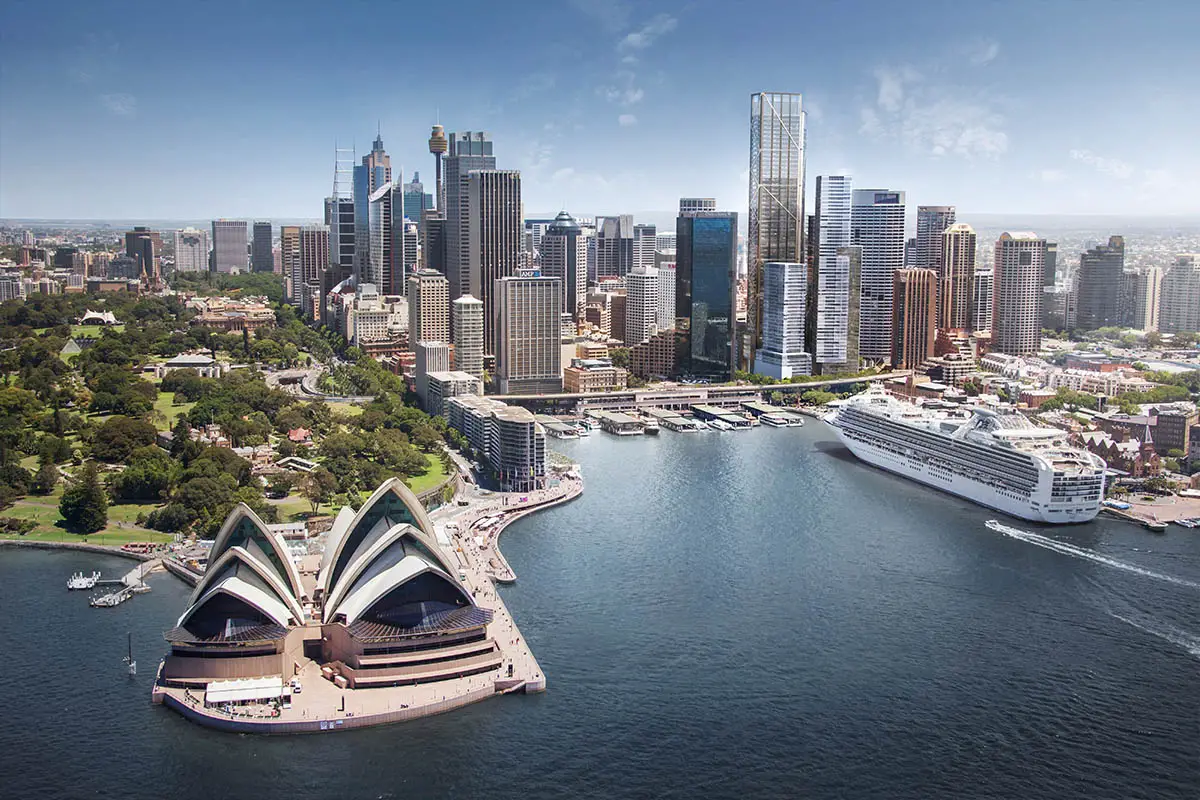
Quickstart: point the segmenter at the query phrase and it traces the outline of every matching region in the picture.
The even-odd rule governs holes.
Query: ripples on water
[[[74,570],[117,572],[125,562],[85,554],[0,551],[6,673],[0,692],[7,723],[0,733],[0,785],[4,797],[365,797],[630,797],[1195,798],[1200,784],[1200,533],[1174,528],[1164,537],[1112,520],[1059,530],[1001,519],[1022,535],[1004,535],[985,526],[996,514],[859,464],[812,422],[805,428],[619,440],[601,435],[558,445],[583,463],[588,489],[578,502],[523,520],[504,534],[503,547],[521,580],[503,593],[550,679],[546,695],[499,698],[449,715],[383,729],[296,738],[237,737],[207,731],[147,702],[154,666],[164,650],[161,634],[181,611],[187,590],[167,575],[153,577],[154,591],[113,610],[90,610],[84,595],[61,588]],[[121,663],[127,630],[133,631],[141,674],[130,680]]]

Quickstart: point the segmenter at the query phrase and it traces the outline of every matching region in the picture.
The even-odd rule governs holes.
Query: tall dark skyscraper
[[[161,236],[158,232],[152,231],[147,227],[137,226],[125,234],[126,252],[127,256],[134,259],[137,265],[138,276],[150,284],[158,284],[161,279],[158,257],[162,254],[162,245]]]
[[[1081,254],[1080,267],[1076,276],[1077,314],[1076,328],[1080,330],[1092,330],[1103,327],[1125,324],[1122,305],[1124,294],[1124,241],[1122,236],[1110,236],[1107,245],[1100,245]]]
[[[560,212],[540,238],[540,270],[544,277],[559,278],[562,283],[564,294],[562,309],[576,319],[582,316],[587,290],[587,241],[577,221],[565,211]]]
[[[1055,242],[1047,242],[1046,249],[1046,261],[1044,271],[1043,286],[1047,288],[1056,286],[1057,260],[1058,244]]]
[[[613,278],[623,278],[635,266],[634,233],[633,215],[625,215],[598,217],[596,224],[596,279]]]
[[[470,294],[470,263],[468,247],[469,232],[467,210],[469,172],[476,170],[494,170],[496,166],[492,142],[486,132],[468,132],[450,134],[448,145],[448,155],[444,158],[445,226],[445,273],[449,282],[451,301],[465,294]]]
[[[755,351],[761,344],[762,289],[763,285],[762,265],[767,262],[801,262],[805,254],[803,242],[805,221],[804,206],[804,186],[805,118],[799,93],[762,93],[751,94],[750,139],[749,213],[747,247],[748,288],[747,303],[748,352],[735,354],[738,365],[753,370]]]
[[[496,284],[500,279],[516,275],[520,264],[524,231],[520,172],[505,170],[471,170],[467,182],[467,201],[464,208],[467,224],[466,251],[469,281],[464,294],[470,294],[484,303],[484,353],[497,354],[497,334],[495,326],[497,315]]]
[[[954,206],[917,206],[917,234],[915,244],[915,255],[914,268],[940,270],[942,262],[942,233],[956,222],[956,210]]]
[[[272,224],[268,222],[254,222],[252,231],[251,254],[251,268],[253,272],[273,272],[274,266],[272,243]]]
[[[677,372],[713,380],[729,380],[734,369],[735,308],[737,247],[737,212],[696,211],[681,213],[677,219],[676,240],[676,312]]]
[[[915,369],[934,355],[935,329],[937,298],[937,271],[930,269],[904,269],[894,272],[893,305],[892,323],[893,327],[891,365],[898,369]]]

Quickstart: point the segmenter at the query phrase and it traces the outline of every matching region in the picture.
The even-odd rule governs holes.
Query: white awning
[[[219,706],[225,704],[277,699],[284,693],[284,684],[281,676],[271,676],[267,677],[240,679],[210,682],[207,686],[205,696],[205,706]]]

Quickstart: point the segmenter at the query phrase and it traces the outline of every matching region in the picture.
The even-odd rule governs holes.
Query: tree
[[[107,497],[100,483],[97,468],[94,462],[90,461],[84,465],[82,472],[64,492],[59,507],[66,528],[74,533],[89,534],[101,530],[106,526],[108,505]]]
[[[53,463],[45,462],[40,466],[31,483],[30,488],[33,493],[40,495],[48,495],[52,493],[57,483],[59,475],[57,467]]]
[[[93,458],[111,463],[124,463],[134,450],[155,443],[157,432],[154,426],[147,421],[121,416],[113,416],[108,419],[97,429],[92,445]]]
[[[286,497],[296,483],[292,474],[287,472],[281,472],[272,475],[268,481],[267,490],[270,496],[275,497]]]
[[[312,512],[315,516],[321,505],[329,502],[337,491],[338,483],[333,474],[324,468],[316,468],[305,477],[301,486],[302,493],[312,506]]]
[[[800,397],[805,403],[813,405],[825,405],[832,401],[837,399],[837,395],[829,392],[818,389],[813,389],[804,392]]]

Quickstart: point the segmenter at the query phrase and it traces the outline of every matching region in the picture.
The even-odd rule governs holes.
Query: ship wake
[[[1194,589],[1200,589],[1200,583],[1191,581],[1162,573],[1100,554],[1090,550],[1034,533],[1006,526],[996,520],[987,520],[986,525],[989,529],[1003,534],[1011,538],[1030,543],[1048,550],[1073,557],[1087,560],[1153,579]]]

